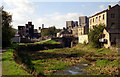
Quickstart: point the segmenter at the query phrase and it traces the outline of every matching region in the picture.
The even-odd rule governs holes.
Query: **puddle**
[[[69,67],[63,70],[57,71],[59,72],[54,73],[54,75],[74,75],[78,74],[83,75],[88,74],[82,69],[88,67],[86,66],[85,65],[85,64],[79,63],[74,66]],[[86,64],[86,65],[87,65],[88,64]]]
[[[79,72],[75,72],[70,70],[67,71],[70,72],[73,76],[75,74],[79,74]]]

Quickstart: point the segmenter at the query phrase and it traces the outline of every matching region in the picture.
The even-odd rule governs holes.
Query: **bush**
[[[99,38],[100,40],[100,34],[101,36],[105,27],[105,25],[101,24],[97,25],[96,25],[93,30],[90,31],[88,35],[89,42],[92,47],[98,48],[102,47],[100,45]]]
[[[87,42],[85,40],[83,44],[86,45],[87,45]]]

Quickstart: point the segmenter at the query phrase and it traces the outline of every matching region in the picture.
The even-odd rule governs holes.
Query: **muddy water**
[[[77,75],[75,74],[86,75],[88,73],[83,70],[83,69],[87,67],[88,64],[79,63],[74,66],[69,67],[63,70],[57,71],[59,72],[54,73],[54,75]]]

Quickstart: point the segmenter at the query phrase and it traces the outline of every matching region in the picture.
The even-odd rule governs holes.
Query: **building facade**
[[[68,31],[69,30],[64,28],[59,32],[57,33],[57,37],[72,37],[72,33]]]
[[[104,24],[106,27],[103,32],[104,36],[101,40],[103,40],[100,42],[103,42],[105,47],[107,48],[113,45],[113,44],[116,45],[119,43],[120,39],[120,7],[118,4],[116,5],[112,7],[111,7],[109,4],[108,9],[105,10],[94,15],[89,18],[89,27],[90,27],[89,31],[92,29],[94,29],[94,26],[101,24]]]
[[[25,26],[18,26],[18,33],[20,36],[20,37],[24,38],[26,35],[26,31]]]
[[[78,27],[74,27],[70,30],[72,30],[72,33],[74,37],[78,37]]]
[[[107,23],[107,10],[105,10],[101,12],[94,15],[90,17],[89,18],[89,31],[92,29],[94,29],[94,26],[101,24],[104,24],[106,27]]]
[[[90,29],[91,29],[95,28],[93,27],[100,24],[104,24],[108,29],[113,29],[118,28],[116,29],[120,28],[119,24],[120,26],[120,7],[118,4],[116,5],[112,7],[111,7],[109,4],[108,9],[105,10],[94,15],[90,17],[89,18],[89,25]]]
[[[86,16],[80,16],[79,19],[79,25],[82,26],[88,26],[89,24],[89,18]]]
[[[18,34],[19,34],[21,38],[31,38],[29,39],[34,38],[39,38],[41,36],[41,32],[40,34],[41,31],[41,28],[37,29],[39,30],[35,29],[34,28],[34,24],[33,26],[32,22],[27,22],[29,23],[24,25],[26,26],[18,26]],[[38,31],[40,30],[40,32]]]
[[[66,27],[67,29],[71,29],[76,26],[78,26],[78,21],[66,21]]]
[[[72,31],[73,36],[76,37],[80,36],[81,35],[88,34],[89,28],[89,18],[86,16],[80,16],[79,19],[79,26],[77,21],[66,21],[66,28]]]
[[[25,28],[26,26],[26,37],[33,38],[34,34],[34,25],[32,25],[32,22],[28,22],[28,24],[26,24]]]

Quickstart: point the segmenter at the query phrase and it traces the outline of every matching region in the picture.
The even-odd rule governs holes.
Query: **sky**
[[[78,1],[74,2],[51,2],[53,1],[49,2],[36,1],[28,0],[3,0],[2,3],[3,7],[4,5],[4,10],[8,12],[12,15],[12,22],[13,28],[16,28],[16,30],[18,26],[23,26],[29,22],[27,21],[32,21],[33,24],[36,29],[37,29],[42,26],[43,23],[45,27],[55,26],[57,28],[61,28],[61,29],[66,26],[66,21],[72,21],[70,20],[77,21],[79,20],[79,16],[89,16],[87,17],[94,15],[96,13],[108,8],[108,4],[109,5],[113,6],[118,3],[116,2],[93,2],[95,1],[91,2],[83,2],[85,1],[77,2]]]

